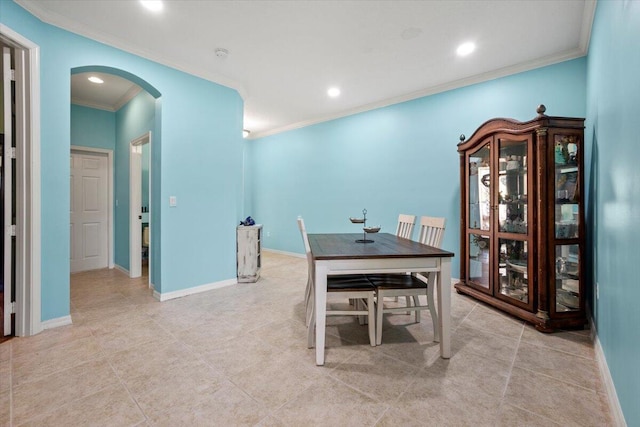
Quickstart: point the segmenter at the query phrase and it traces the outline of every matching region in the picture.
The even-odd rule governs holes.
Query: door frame
[[[142,255],[140,250],[142,241],[141,230],[140,209],[142,197],[141,196],[141,175],[142,171],[141,166],[141,156],[133,155],[134,148],[149,144],[149,174],[151,178],[151,165],[152,135],[150,130],[148,132],[132,140],[129,147],[130,161],[129,190],[130,199],[129,208],[129,278],[136,278],[141,276]],[[152,182],[149,178],[149,206],[151,206]],[[151,243],[148,249],[149,271],[151,271]],[[149,224],[151,224],[153,214],[149,211]],[[152,234],[150,225],[149,230],[150,235],[149,240],[152,241]],[[151,286],[151,275],[149,272],[149,286]]]
[[[70,148],[70,153],[87,154],[98,157],[106,155],[107,159],[107,217],[108,267],[110,269],[114,269],[114,191],[113,187],[114,173],[113,150],[71,145]]]
[[[41,316],[41,223],[40,128],[40,55],[39,46],[0,22],[0,39],[6,44],[14,48],[15,58],[16,116],[16,166],[17,172],[16,181],[16,261],[15,336],[27,336],[34,335],[42,331],[43,327]]]
[[[4,284],[3,313],[3,331],[0,337],[12,335],[13,293],[13,273],[12,262],[15,255],[13,249],[13,237],[14,231],[12,231],[13,215],[13,159],[12,152],[13,130],[11,89],[12,85],[11,68],[12,48],[2,43],[2,66],[3,92],[4,134],[2,152],[3,171],[2,176],[4,191],[3,199],[4,207],[2,212],[4,231],[2,229],[4,257],[0,260],[3,264],[3,275],[2,279]]]

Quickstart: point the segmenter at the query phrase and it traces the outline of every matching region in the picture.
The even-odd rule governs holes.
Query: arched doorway
[[[113,157],[113,169],[110,183],[114,189],[109,211],[112,215],[113,226],[106,239],[110,242],[113,262],[108,264],[133,277],[139,276],[140,265],[132,265],[132,262],[140,262],[141,257],[132,256],[133,251],[141,251],[144,240],[141,219],[145,218],[144,226],[149,226],[147,235],[158,236],[160,215],[154,215],[153,224],[148,221],[151,212],[159,210],[159,204],[155,210],[153,192],[157,189],[160,175],[158,154],[146,152],[145,163],[134,175],[141,182],[134,183],[132,178],[131,161],[141,149],[140,145],[133,146],[131,142],[139,139],[141,135],[153,135],[154,145],[160,141],[160,92],[141,78],[123,70],[102,66],[87,66],[71,69],[72,112],[71,117],[71,148],[90,147],[95,150],[105,150],[111,152]],[[145,251],[149,256],[149,283],[151,287],[155,278],[159,276],[159,260],[158,245],[151,244]],[[131,204],[131,187],[143,190],[135,207]],[[92,256],[91,252],[84,253],[82,243],[72,244],[72,253]],[[113,126],[112,138],[103,136],[110,131],[98,128],[101,122],[106,127]],[[89,77],[97,77],[102,83],[89,83]],[[91,250],[97,249],[90,240],[86,246]],[[88,130],[82,120],[91,122]],[[136,242],[131,235],[139,237]],[[106,247],[103,241],[100,250]],[[89,139],[97,138],[98,142]]]

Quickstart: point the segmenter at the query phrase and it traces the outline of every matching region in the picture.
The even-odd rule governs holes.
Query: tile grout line
[[[582,359],[589,361],[594,361],[595,363],[595,357],[591,357],[583,356],[574,352],[564,350],[555,348],[548,345],[542,344],[537,344],[533,342],[525,340],[523,340],[523,342],[528,345],[530,345],[536,347],[541,347],[545,349],[562,353],[565,355],[573,356]]]
[[[98,388],[92,392],[83,396],[78,397],[63,404],[47,412],[38,413],[36,416],[29,418],[25,419],[21,424],[22,425],[29,422],[43,418],[49,414],[53,413],[62,408],[67,407],[72,404],[86,398],[94,395],[102,391],[107,389],[113,385],[106,385]],[[77,365],[63,369],[52,374],[42,377],[45,378],[51,375],[73,369],[80,365],[88,362],[88,360]],[[112,370],[113,369],[108,359],[106,353],[103,357],[107,362]],[[121,380],[118,378],[119,382]]]
[[[522,411],[532,415],[536,417],[543,418],[544,420],[549,422],[550,424],[559,426],[562,424],[560,424],[554,420],[546,416],[539,413],[533,412],[526,408],[521,406],[510,404],[509,405],[514,407]],[[504,406],[504,401],[501,406],[501,407]]]
[[[143,422],[150,422],[149,416],[145,412],[140,405],[138,401],[133,395],[130,389],[122,379],[113,365],[111,360],[107,357],[105,357],[108,364],[111,369],[118,380],[121,386],[125,388],[129,397],[136,405],[140,412],[144,418]]]
[[[524,330],[525,326],[523,322],[517,342],[516,351],[515,351],[508,371],[507,380],[504,387],[501,398],[501,405],[498,407],[500,408],[504,405],[504,401],[509,384],[511,381],[511,377],[515,363],[522,340],[522,336],[524,335]]]
[[[567,385],[576,387],[585,391],[593,392],[597,395],[601,393],[598,390],[589,388],[572,382],[568,381],[537,371],[524,367],[520,367],[517,369],[521,369],[536,375],[543,376],[547,378]]]

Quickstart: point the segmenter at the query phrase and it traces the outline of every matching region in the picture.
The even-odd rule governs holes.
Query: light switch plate
[[[175,196],[170,196],[169,199],[169,206],[172,207],[176,207],[177,205],[177,197]]]

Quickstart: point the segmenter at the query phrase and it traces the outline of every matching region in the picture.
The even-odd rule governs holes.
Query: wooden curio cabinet
[[[583,158],[584,146],[584,119],[546,116],[542,104],[535,119],[525,122],[498,118],[485,122],[467,141],[463,135],[459,144],[461,188],[461,243],[460,282],[455,285],[457,292],[467,294],[533,324],[541,331],[550,332],[558,328],[579,328],[586,324],[584,270],[585,243]]]

